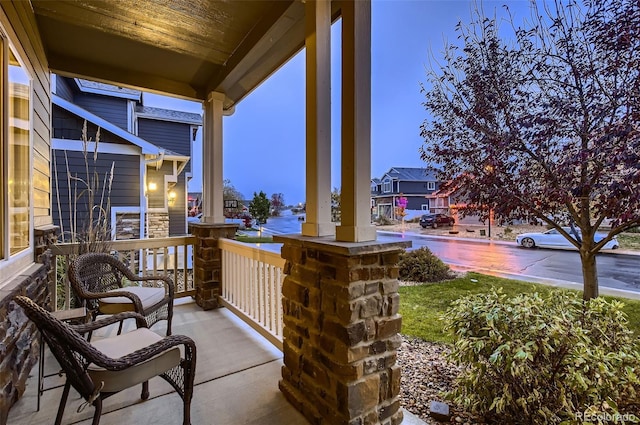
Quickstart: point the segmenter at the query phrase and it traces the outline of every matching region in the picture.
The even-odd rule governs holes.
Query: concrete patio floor
[[[194,393],[191,409],[191,422],[195,425],[243,425],[308,425],[306,419],[288,403],[278,388],[283,356],[279,350],[227,309],[203,311],[189,297],[177,301],[174,309],[173,334],[187,335],[197,343],[197,362]],[[170,385],[160,378],[150,380],[150,397],[146,402],[140,399],[140,386],[131,388],[104,400],[100,425],[147,424],[172,425],[182,423],[183,402]],[[54,422],[63,388],[45,391],[41,399],[41,408],[37,412],[37,365],[31,372],[25,393],[10,411],[8,425],[48,425]],[[90,424],[94,409],[92,405],[78,412],[84,400],[72,389],[68,399],[62,424]],[[45,375],[59,371],[58,364],[47,349],[45,353]],[[403,424],[412,425],[425,424],[420,419],[405,410]],[[117,329],[115,325],[93,335],[94,339],[117,334]],[[55,376],[45,379],[45,389],[65,382],[63,378]],[[156,324],[152,329],[162,336],[166,331],[166,320]],[[135,326],[132,320],[125,323],[125,332]]]
[[[278,389],[282,363],[282,353],[229,311],[225,308],[203,312],[190,298],[177,302],[174,311],[173,333],[187,335],[195,340],[197,348],[197,362],[194,395],[191,410],[192,424],[247,424],[308,424],[304,417],[289,404]],[[140,401],[140,386],[131,388],[105,400],[100,425],[145,424],[163,424],[170,425],[182,423],[183,401],[161,377],[150,380],[150,398],[146,401]],[[37,401],[37,367],[32,370],[25,394],[10,412],[8,424],[23,425],[51,424],[55,419],[62,388],[45,391],[42,397],[40,411],[36,411]],[[94,409],[91,405],[78,414],[78,409],[83,401],[72,388],[63,419],[63,424],[90,424]],[[47,350],[45,360],[45,373],[55,373],[58,369],[57,363]],[[151,329],[162,335],[166,332],[166,322],[162,321]],[[55,376],[45,379],[45,387],[50,387],[63,380]],[[104,332],[95,334],[94,339],[117,332],[117,328],[113,327]],[[132,320],[126,327],[134,327]]]

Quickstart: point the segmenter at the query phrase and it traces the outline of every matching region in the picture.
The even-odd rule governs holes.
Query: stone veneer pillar
[[[281,256],[286,260],[283,288],[284,334],[284,363],[280,388],[288,400],[313,424],[341,424],[350,425],[381,424],[398,425],[403,418],[398,395],[400,390],[400,366],[396,364],[397,350],[401,343],[401,318],[399,314],[398,267],[399,254],[412,243],[406,241],[392,242],[337,242],[331,238],[313,238],[296,235],[274,236],[274,240],[284,243]]]
[[[55,284],[51,283],[53,263],[49,246],[56,241],[57,226],[34,227],[34,263],[4,283],[0,290],[0,424],[6,424],[10,408],[21,398],[25,391],[27,382],[33,367],[37,364],[39,353],[39,341],[37,329],[20,308],[13,302],[13,298],[18,295],[26,295],[44,308],[51,309],[51,289],[55,291]]]
[[[223,238],[227,238],[232,239],[235,235],[238,225],[236,224],[228,224],[190,223],[189,226],[190,231],[197,239],[194,248],[194,260],[193,267],[195,291],[196,291],[195,298],[197,305],[206,310],[208,310],[220,307],[219,298],[221,294],[222,282],[222,272],[221,251],[218,245],[218,239]]]

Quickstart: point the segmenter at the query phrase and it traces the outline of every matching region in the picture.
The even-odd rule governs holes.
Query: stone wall
[[[399,399],[400,381],[400,366],[396,364],[396,351],[400,344],[401,318],[399,314],[398,273],[397,263],[401,252],[408,243],[342,243],[291,235],[273,237],[283,242],[282,255],[286,261],[283,288],[284,332],[284,363],[280,388],[289,401],[313,424],[336,424],[355,425],[376,424],[395,425],[402,421]]]
[[[139,239],[140,237],[140,232],[141,228],[140,223],[140,213],[116,213],[116,240]],[[167,228],[168,226],[168,220],[167,222]]]
[[[169,236],[169,216],[167,212],[148,212],[149,217],[148,224],[148,234],[147,232],[149,238],[165,238]]]
[[[33,366],[37,364],[39,352],[39,340],[35,325],[29,321],[25,314],[12,300],[17,295],[24,295],[34,300],[40,305],[50,308],[51,300],[49,286],[49,277],[52,273],[50,252],[48,248],[50,242],[55,241],[56,226],[50,226],[43,228],[35,229],[34,235],[35,245],[34,254],[36,262],[0,288],[0,424],[6,425],[9,410],[14,403],[21,397],[25,390],[27,380]]]

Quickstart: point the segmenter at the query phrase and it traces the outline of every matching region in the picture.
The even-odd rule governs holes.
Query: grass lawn
[[[443,333],[443,324],[439,317],[451,304],[455,300],[464,296],[488,291],[493,287],[502,289],[507,296],[514,296],[527,292],[537,292],[543,295],[553,291],[570,291],[544,285],[489,276],[470,272],[464,277],[445,282],[416,286],[408,286],[400,287],[399,292],[401,298],[400,313],[403,317],[402,334],[435,342],[452,342],[451,336]],[[640,301],[628,299],[617,298],[625,303],[624,310],[628,317],[630,327],[636,334],[640,336]],[[604,297],[610,299],[615,297]]]
[[[622,233],[617,236],[617,238],[620,244],[621,249],[634,250],[640,250],[640,233],[636,233],[626,232],[627,233]]]

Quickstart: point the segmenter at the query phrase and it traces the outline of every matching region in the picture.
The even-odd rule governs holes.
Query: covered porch
[[[38,63],[38,89],[44,98],[50,72],[147,90],[202,102],[204,109],[203,170],[203,221],[191,227],[192,235],[159,253],[149,255],[150,241],[128,241],[132,265],[139,264],[141,274],[150,270],[144,261],[152,261],[153,267],[173,261],[173,280],[178,280],[178,268],[183,266],[183,296],[196,302],[179,308],[184,324],[176,316],[174,333],[194,336],[198,350],[196,398],[192,407],[193,423],[223,423],[228,411],[230,423],[253,423],[256,418],[272,418],[254,423],[310,423],[351,424],[360,423],[394,425],[404,420],[399,403],[400,367],[396,363],[400,327],[397,260],[408,243],[378,241],[370,221],[371,91],[371,1],[345,0],[194,2],[177,0],[166,6],[153,1],[81,2],[31,0],[3,2],[3,26],[17,28],[11,42],[24,48],[19,52]],[[301,235],[281,235],[282,257],[277,260],[255,251],[236,256],[241,249],[228,244],[236,229],[223,222],[223,122],[239,102],[302,48],[306,47],[306,138],[300,141],[306,148],[306,218]],[[56,270],[56,255],[68,255],[50,248],[54,232],[50,196],[52,176],[38,180],[40,207],[32,214],[43,235],[35,244],[33,270],[11,286],[4,296],[10,315],[12,295],[24,294],[51,309],[57,309],[55,278],[46,285],[44,276]],[[341,164],[342,220],[338,226],[331,222],[331,106],[330,27],[339,17],[342,28]],[[22,323],[15,340],[30,338],[27,348],[10,341],[21,363],[4,366],[16,369],[21,378],[8,384],[13,393],[1,403],[4,414],[21,395],[19,403],[10,410],[11,419],[33,403],[20,381],[34,363],[38,343],[28,324]],[[281,355],[258,344],[253,347],[228,343],[243,333],[232,326],[215,335],[216,326],[232,320],[228,310],[261,325],[253,328],[283,350]],[[123,423],[117,415],[139,415],[124,422],[149,423],[149,415],[158,415],[157,423],[174,423],[154,405],[171,406],[172,393],[106,416],[103,423]],[[36,129],[46,142],[37,146],[45,164],[50,157],[47,99],[33,111],[42,119]],[[138,400],[135,389],[123,394],[127,400]],[[241,383],[262,376],[259,386]],[[192,281],[187,281],[187,264],[193,264]],[[25,419],[36,424],[41,414]],[[55,390],[44,395],[56,401]],[[250,409],[246,420],[237,417]],[[233,388],[247,395],[233,395]]]

